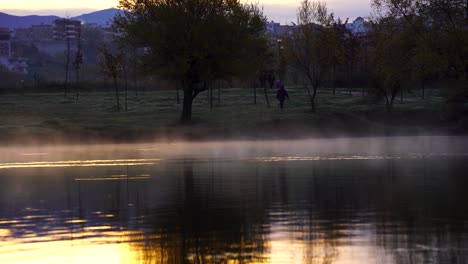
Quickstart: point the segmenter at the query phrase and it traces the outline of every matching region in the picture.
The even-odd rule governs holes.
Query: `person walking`
[[[287,90],[283,87],[285,86],[281,84],[279,87],[278,91],[277,89],[277,93],[276,97],[280,104],[280,109],[282,110],[284,106],[284,102],[286,98],[289,100],[289,96]]]

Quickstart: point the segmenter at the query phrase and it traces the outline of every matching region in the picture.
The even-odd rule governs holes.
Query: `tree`
[[[440,63],[445,59],[439,54],[431,51],[430,45],[426,44],[418,45],[411,57],[410,62],[411,74],[413,79],[420,83],[421,98],[424,100],[425,96],[426,85],[428,81],[439,75],[444,69],[444,63]]]
[[[346,48],[345,50],[347,39],[352,35],[345,27],[346,21],[344,22],[339,18],[335,21],[332,14],[330,18],[331,26],[326,28],[323,33],[324,35],[324,43],[326,54],[326,63],[330,66],[331,70],[331,79],[333,90],[333,96],[336,92],[336,83],[335,85],[336,77],[337,67],[345,62]]]
[[[380,95],[384,96],[387,112],[392,112],[396,96],[402,89],[403,81],[408,79],[409,74],[411,67],[411,57],[415,48],[413,39],[410,32],[401,29],[399,21],[392,18],[385,18],[374,22],[371,32],[371,38],[374,46],[371,52],[370,60],[371,68],[370,72],[374,87]]]
[[[381,18],[387,18],[400,21],[401,27],[413,34],[415,45],[419,51],[413,53],[414,57],[412,60],[417,67],[413,67],[419,72],[414,75],[420,76],[423,84],[428,75],[434,74],[438,72],[444,75],[453,70],[460,76],[459,82],[465,83],[468,78],[468,33],[467,29],[468,25],[467,13],[468,7],[466,0],[373,0],[372,5]],[[468,89],[467,85],[463,85],[466,93],[468,93]]]
[[[333,15],[329,14],[325,3],[303,0],[298,11],[298,26],[286,40],[286,51],[288,60],[292,66],[296,68],[306,76],[313,89],[312,93],[306,84],[306,87],[313,112],[315,112],[315,100],[318,88],[322,85],[328,71],[329,71],[332,59],[335,53],[330,50],[328,36],[326,33],[326,27],[330,27],[333,21]]]
[[[98,65],[101,72],[107,76],[112,78],[115,90],[116,102],[117,107],[117,111],[120,112],[120,104],[118,84],[117,80],[122,74],[123,54],[121,51],[114,53],[105,46],[100,49],[101,57]]]
[[[211,82],[225,78],[243,74],[250,69],[249,60],[252,56],[253,52],[266,46],[266,41],[263,35],[266,20],[256,5],[243,5],[237,0],[120,0],[120,8],[126,12],[114,20],[114,26],[123,40],[132,40],[151,50],[144,57],[147,64],[161,77],[180,82],[184,93],[181,121],[190,121],[192,116],[192,104],[197,95],[207,90]]]
[[[70,40],[71,36],[69,34],[68,27],[71,19],[67,18],[65,20],[66,29],[65,33],[66,43],[66,54],[65,73],[64,93],[64,97],[68,96],[67,95],[67,92],[69,80],[69,73],[70,59],[71,45]]]
[[[367,53],[363,50],[362,45],[363,44],[359,37],[354,34],[349,30],[345,28],[346,21],[340,29],[340,41],[343,45],[343,54],[342,54],[346,70],[347,80],[349,88],[348,92],[351,97],[352,93],[352,88],[354,84],[352,76],[353,77],[356,69],[358,65],[367,63],[366,62]]]
[[[78,101],[79,95],[79,88],[80,74],[80,70],[81,66],[83,63],[83,58],[82,47],[81,42],[82,44],[81,35],[81,27],[80,27],[76,30],[78,30],[77,41],[77,50],[75,56],[75,58],[73,64],[75,68],[76,76],[76,101]]]

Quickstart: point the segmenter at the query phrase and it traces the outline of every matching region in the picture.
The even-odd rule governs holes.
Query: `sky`
[[[0,12],[3,12],[14,15],[55,15],[63,17],[68,16],[75,16],[95,11],[118,6],[118,0],[26,0],[0,0]],[[265,14],[269,20],[273,20],[282,23],[296,22],[296,11],[301,0],[253,0],[254,3],[258,2],[263,9]],[[330,10],[335,13],[336,17],[340,17],[344,19],[348,18],[353,19],[359,16],[368,17],[370,13],[370,0],[321,0],[327,3]]]

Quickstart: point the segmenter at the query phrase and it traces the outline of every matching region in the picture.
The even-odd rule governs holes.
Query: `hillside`
[[[28,28],[33,25],[50,24],[55,20],[61,17],[55,16],[40,16],[36,15],[24,16],[17,16],[4,13],[0,13],[0,27],[6,27],[12,29]],[[122,12],[118,9],[114,8],[110,8],[74,17],[71,19],[79,20],[86,24],[93,23],[103,26],[110,25],[113,19],[117,13]]]
[[[28,28],[32,26],[33,25],[48,24],[52,24],[53,21],[59,18],[58,16],[39,16],[35,15],[25,16],[16,16],[3,13],[0,12],[0,27],[6,27],[11,29]]]
[[[104,26],[112,24],[113,18],[118,14],[116,13],[123,12],[118,9],[114,8],[109,8],[111,9],[107,9],[90,13],[81,15],[82,16],[73,17],[73,19],[83,21],[81,22],[88,23],[95,23],[101,26]]]

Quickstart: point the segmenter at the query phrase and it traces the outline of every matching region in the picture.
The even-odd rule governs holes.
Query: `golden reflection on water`
[[[32,263],[39,264],[62,263],[84,263],[88,264],[99,263],[138,263],[135,254],[126,243],[121,243],[121,232],[108,232],[107,236],[68,240],[59,240],[30,243],[26,241],[22,241],[12,244],[7,241],[0,240],[0,260],[2,264],[21,264]],[[81,234],[84,238],[86,234]]]
[[[119,230],[111,230],[116,228],[109,225],[83,227],[81,232],[72,233],[68,230],[57,230],[49,232],[46,236],[40,237],[33,233],[19,238],[12,237],[11,231],[7,229],[0,229],[0,263],[4,264],[43,263],[76,263],[95,264],[106,263],[111,264],[126,263],[130,264],[153,263],[174,263],[175,258],[180,260],[182,253],[180,249],[164,246],[165,242],[162,235],[151,235],[145,234],[141,231]],[[368,263],[376,259],[375,248],[368,246],[355,247],[351,244],[347,244],[339,239],[327,239],[319,233],[317,239],[310,240],[294,239],[300,233],[292,231],[282,231],[265,235],[263,244],[250,243],[234,244],[227,247],[235,251],[219,252],[202,256],[191,254],[186,255],[186,263],[217,263],[281,264],[332,263],[341,264]],[[84,220],[75,220],[66,222],[77,224],[87,222]],[[386,257],[379,255],[377,259],[381,259]],[[257,250],[264,248],[263,252]],[[233,252],[240,249],[238,253]]]
[[[114,160],[79,160],[61,161],[29,162],[2,163],[0,163],[0,169],[25,168],[53,168],[57,167],[61,168],[68,167],[91,167],[114,166],[132,166],[153,165],[158,163],[162,159],[118,159]]]

